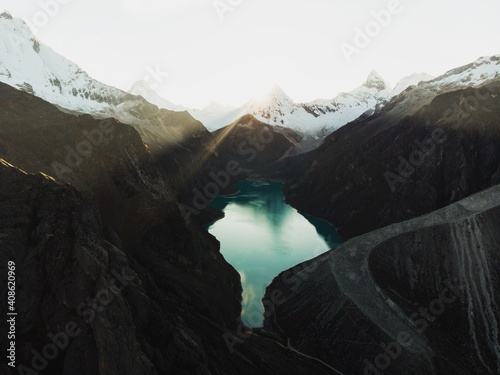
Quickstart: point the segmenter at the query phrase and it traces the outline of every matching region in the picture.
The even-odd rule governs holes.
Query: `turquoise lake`
[[[262,300],[266,288],[279,273],[307,260],[315,257],[337,246],[342,242],[336,231],[329,223],[301,213],[284,202],[283,184],[274,182],[243,181],[233,186],[239,190],[237,195],[220,197],[212,201],[211,207],[225,213],[225,217],[208,226],[207,230],[221,242],[221,252],[225,258],[240,274],[242,283],[242,320],[249,327],[262,327],[264,310]]]

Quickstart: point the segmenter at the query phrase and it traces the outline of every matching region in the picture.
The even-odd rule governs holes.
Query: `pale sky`
[[[5,9],[15,16],[26,19],[38,28],[36,35],[39,40],[76,63],[94,78],[127,91],[136,80],[151,77],[151,70],[160,72],[159,79],[147,78],[162,96],[175,103],[199,108],[213,101],[238,106],[277,83],[296,101],[308,101],[320,98],[330,99],[340,92],[351,90],[364,82],[370,71],[377,70],[392,86],[402,77],[415,72],[425,72],[437,76],[452,68],[469,63],[481,56],[500,54],[500,0],[399,0],[375,0],[99,0],[0,0],[0,10]],[[356,28],[367,30],[373,35],[368,46],[361,48],[347,60],[340,46],[345,43],[357,48],[355,42]],[[373,13],[390,7],[396,10],[385,26],[375,19]],[[43,4],[53,4],[48,8],[44,9]],[[218,14],[214,4],[220,5]]]

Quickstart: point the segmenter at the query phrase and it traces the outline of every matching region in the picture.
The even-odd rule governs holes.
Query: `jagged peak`
[[[484,56],[477,59],[473,62],[468,64],[451,70],[429,82],[430,84],[441,85],[476,86],[489,80],[498,78],[500,75],[500,55],[493,55],[491,56]]]
[[[276,104],[282,104],[293,105],[294,102],[285,92],[279,85],[275,84],[274,86],[265,93],[265,95],[256,98],[251,102],[258,107],[262,108],[272,106]]]
[[[370,72],[367,79],[363,85],[364,86],[369,88],[373,88],[381,90],[390,90],[390,86],[382,77],[378,72],[374,70],[374,71]]]
[[[268,95],[277,99],[290,101],[294,102],[293,101],[285,92],[279,85],[275,84],[271,89]]]
[[[271,88],[269,92],[270,95],[274,95],[278,96],[282,95],[286,95],[286,94],[282,88],[278,84],[274,84]]]
[[[13,18],[12,14],[7,11],[3,11],[0,15],[0,18],[8,19],[9,20],[13,20]]]
[[[495,54],[497,55],[487,56],[482,56],[474,61],[473,65],[475,66],[479,66],[485,64],[492,64],[490,63],[499,64],[500,62],[500,54]]]
[[[256,101],[262,101],[271,98],[289,98],[287,94],[285,92],[279,85],[275,84],[266,89],[261,91],[259,95],[255,96],[253,100]]]

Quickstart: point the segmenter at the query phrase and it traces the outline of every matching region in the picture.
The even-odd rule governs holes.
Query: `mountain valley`
[[[0,15],[0,257],[2,266],[15,261],[17,310],[16,369],[3,357],[0,363],[1,374],[83,375],[190,374],[196,375],[313,374],[496,374],[500,368],[500,257],[500,55],[483,57],[436,77],[421,72],[406,76],[393,88],[375,71],[358,88],[331,98],[298,104],[277,85],[263,98],[235,108],[213,103],[201,111],[175,104],[157,94],[149,83],[140,80],[127,92],[95,80],[75,64],[38,41],[24,21],[5,13]],[[256,182],[279,181],[287,203],[301,213],[330,223],[345,241],[342,245],[276,275],[263,297],[264,325],[249,329],[241,320],[243,276],[220,253],[220,242],[204,228],[224,214],[209,207],[215,197],[239,194],[234,184],[248,180]],[[1,273],[1,296],[7,300],[7,272]],[[2,337],[10,330],[5,318],[0,325]],[[7,353],[11,344],[2,339],[1,352]],[[0,304],[0,315],[7,316],[7,304]]]

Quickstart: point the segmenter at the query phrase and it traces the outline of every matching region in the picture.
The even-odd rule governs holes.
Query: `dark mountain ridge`
[[[403,112],[399,106],[410,96],[421,96],[422,92],[414,93],[410,90],[397,97],[386,107],[372,116],[349,124],[330,135],[318,149],[285,161],[276,168],[280,172],[268,175],[289,179],[285,189],[287,200],[298,209],[328,220],[337,227],[343,237],[348,238],[397,222],[424,214],[447,205],[500,182],[500,128],[497,123],[500,113],[500,102],[497,94],[500,90],[500,81],[496,80],[475,88],[467,88],[436,95],[424,105],[417,100],[410,100]],[[464,107],[464,101],[471,98],[479,102],[477,108]],[[412,102],[418,109],[411,107]]]
[[[390,226],[353,238],[334,250],[284,272],[277,277],[267,289],[266,299],[276,290],[281,290],[286,302],[274,306],[267,304],[268,313],[265,328],[274,332],[299,351],[316,356],[345,374],[496,374],[500,365],[498,323],[500,317],[498,288],[500,284],[498,248],[500,244],[500,186],[495,186],[430,214]]]
[[[160,168],[144,144],[136,130],[115,120],[97,120],[89,116],[75,116],[63,113],[47,102],[0,83],[0,233],[2,265],[12,260],[16,266],[18,321],[16,343],[16,364],[44,374],[198,374],[313,373],[326,374],[331,371],[328,367],[283,347],[275,341],[256,335],[243,334],[240,327],[241,287],[239,275],[221,256],[217,240],[196,226],[186,223],[178,208],[177,194],[164,168]],[[56,355],[44,354],[53,341],[52,337],[58,337],[61,348]],[[18,373],[7,365],[3,356],[0,366],[6,375]],[[240,342],[230,350],[229,337],[237,337]],[[3,335],[9,329],[5,320],[0,326]],[[2,285],[7,285],[7,272],[2,272]],[[7,342],[3,341],[0,346],[4,353],[8,350]],[[3,304],[0,311],[5,317],[7,305]],[[66,340],[69,322],[72,336]]]

